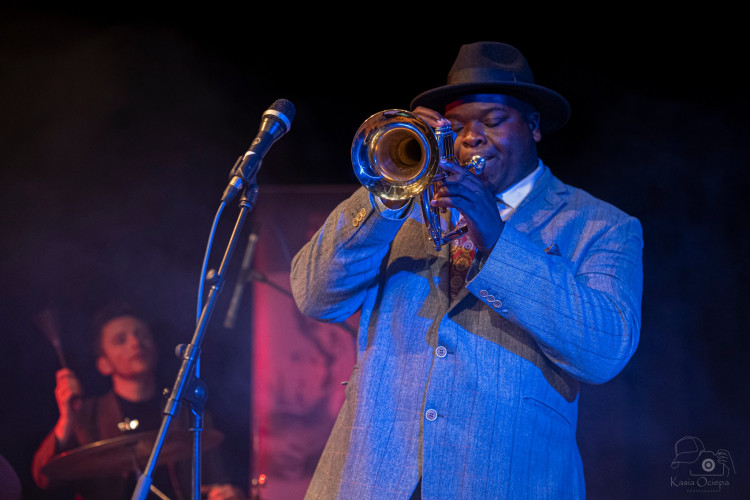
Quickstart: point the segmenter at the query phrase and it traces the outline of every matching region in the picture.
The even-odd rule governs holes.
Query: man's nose
[[[131,345],[139,347],[143,347],[144,343],[144,339],[140,336],[136,334],[130,334],[128,338],[128,341]]]
[[[485,140],[483,127],[477,123],[470,123],[465,125],[460,138],[461,144],[467,147],[474,147],[480,144]]]

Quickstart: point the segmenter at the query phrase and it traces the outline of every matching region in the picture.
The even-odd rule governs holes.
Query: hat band
[[[536,111],[533,105],[514,97],[502,94],[465,94],[450,102],[445,105],[445,113],[460,105],[468,103],[481,102],[488,102],[500,104],[515,108],[524,113]]]
[[[467,83],[484,84],[534,83],[533,78],[525,78],[517,72],[508,71],[495,68],[489,68],[473,67],[454,71],[447,77],[447,83],[451,85]]]

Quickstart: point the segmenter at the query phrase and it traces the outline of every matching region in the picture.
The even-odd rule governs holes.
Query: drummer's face
[[[153,338],[147,325],[136,317],[128,316],[123,316],[111,320],[102,327],[101,334],[101,354],[97,364],[102,374],[117,376],[124,378],[136,378],[153,372],[156,360],[156,350]]]

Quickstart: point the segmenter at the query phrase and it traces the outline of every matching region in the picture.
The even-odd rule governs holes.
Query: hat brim
[[[444,113],[445,106],[463,95],[472,94],[489,93],[502,94],[518,98],[533,105],[541,115],[540,127],[542,132],[551,132],[562,128],[568,121],[570,117],[570,106],[567,100],[556,92],[541,86],[533,84],[516,82],[507,84],[497,83],[470,83],[442,86],[424,92],[415,97],[411,102],[411,109],[422,106]]]

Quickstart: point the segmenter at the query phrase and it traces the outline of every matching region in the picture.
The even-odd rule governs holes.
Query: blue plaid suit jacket
[[[639,339],[642,284],[642,229],[638,220],[579,189],[564,184],[547,169],[507,223],[496,246],[471,273],[466,288],[450,303],[448,295],[448,247],[436,253],[415,208],[404,220],[384,217],[363,187],[337,207],[315,235],[293,259],[291,278],[295,300],[303,313],[323,321],[341,321],[360,311],[357,363],[346,386],[346,399],[307,492],[308,499],[408,499],[421,477],[423,499],[577,499],[585,497],[584,475],[576,440],[579,382],[604,383],[621,371],[635,351]]]

